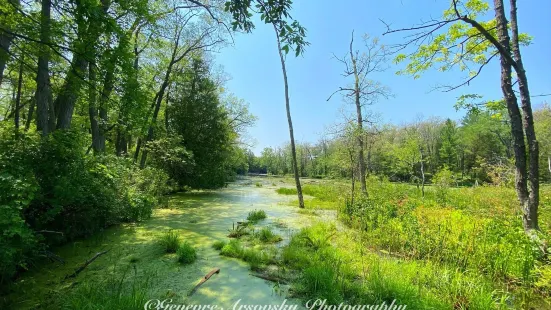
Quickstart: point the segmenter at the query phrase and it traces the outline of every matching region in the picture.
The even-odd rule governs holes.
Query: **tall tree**
[[[354,31],[352,31],[352,37],[349,46],[348,55],[341,58],[333,56],[346,67],[342,76],[354,78],[352,86],[341,87],[330,96],[327,100],[328,102],[335,93],[343,93],[343,98],[354,103],[356,111],[356,121],[358,130],[356,138],[358,145],[359,176],[362,193],[367,194],[366,178],[367,168],[365,162],[365,145],[364,123],[369,121],[365,116],[363,110],[366,105],[370,105],[374,103],[381,97],[389,97],[389,89],[372,79],[372,74],[385,70],[386,50],[383,45],[378,44],[377,38],[370,41],[367,35],[364,39],[366,44],[367,52],[361,54],[358,50],[354,51]]]
[[[523,225],[528,234],[533,235],[533,231],[538,229],[539,183],[539,151],[535,131],[527,76],[523,64],[519,45],[529,43],[530,39],[527,35],[519,34],[518,29],[516,0],[510,0],[510,26],[507,20],[503,0],[493,0],[494,20],[479,22],[476,18],[490,10],[490,6],[487,2],[478,0],[451,0],[449,9],[445,11],[440,20],[432,20],[420,26],[394,30],[388,29],[385,34],[403,31],[416,31],[406,42],[398,46],[401,50],[411,44],[418,44],[416,51],[408,55],[400,54],[396,57],[396,61],[410,60],[404,72],[418,77],[419,73],[441,62],[440,70],[446,71],[457,66],[462,70],[468,70],[468,64],[478,64],[478,69],[469,72],[469,77],[459,85],[443,87],[447,92],[468,84],[477,77],[486,65],[495,57],[499,55],[501,74],[500,83],[510,120],[511,133],[513,138],[513,150],[515,161],[515,187],[523,215]],[[518,92],[521,98],[520,107],[514,87],[518,83]],[[516,81],[513,83],[513,70],[516,74]],[[437,33],[443,30],[448,30],[443,33]]]
[[[241,29],[249,32],[254,29],[254,25],[250,18],[254,15],[249,11],[254,10],[251,6],[254,5],[256,9],[259,13],[262,21],[272,26],[275,32],[282,70],[285,90],[285,100],[291,147],[292,159],[292,164],[299,203],[299,208],[304,208],[304,203],[299,175],[292,119],[291,115],[289,97],[287,71],[286,69],[285,56],[290,50],[294,51],[297,57],[303,53],[304,49],[309,43],[305,41],[306,33],[306,29],[299,24],[299,22],[291,18],[290,13],[292,0],[232,0],[225,3],[226,11],[231,12],[234,20],[232,24],[234,29]]]

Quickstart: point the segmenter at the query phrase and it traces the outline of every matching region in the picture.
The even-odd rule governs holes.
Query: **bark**
[[[158,115],[161,105],[164,94],[169,83],[170,75],[174,64],[171,60],[163,81],[155,99],[156,99],[154,110],[151,122],[149,127],[147,136],[144,142],[145,144],[153,139],[154,129]],[[142,156],[140,162],[140,168],[144,169],[147,158],[148,153],[145,148],[142,152]],[[177,49],[175,47],[172,60],[174,57]]]
[[[89,62],[94,63],[96,58],[95,51],[95,47],[101,34],[100,27],[96,19],[91,18],[88,27],[85,27],[86,23],[82,20],[78,23],[78,33],[77,52],[74,54],[70,69],[66,77],[65,82],[59,95],[56,99],[54,106],[57,110],[57,129],[70,129],[74,107],[84,80],[84,74]],[[110,0],[101,0],[101,13],[106,14],[111,4]],[[84,51],[90,48],[92,52],[84,55]],[[78,7],[82,5],[81,1],[76,1]]]
[[[422,197],[424,197],[425,193],[424,189],[425,187],[425,181],[424,164],[424,160],[422,148],[419,149],[420,153],[420,165],[421,181],[421,185]]]
[[[29,105],[28,112],[25,125],[25,131],[29,131],[28,130],[30,127],[33,117],[36,103],[35,98],[31,98],[30,101]]]
[[[511,121],[511,130],[513,138],[513,150],[515,158],[515,187],[521,207],[524,212],[523,222],[526,229],[528,226],[526,212],[529,207],[529,195],[527,187],[527,169],[526,165],[527,161],[523,127],[521,114],[513,88],[512,83],[512,64],[509,60],[510,56],[510,39],[507,27],[507,22],[504,11],[502,0],[494,0],[495,10],[495,14],[497,25],[497,33],[499,44],[506,54],[500,54],[501,70],[501,86]]]
[[[357,138],[359,150],[358,149],[359,174],[361,189],[362,193],[367,194],[366,178],[365,174],[366,172],[366,168],[364,154],[363,124],[363,120],[361,107],[360,96],[360,91],[359,78],[356,59],[353,52],[353,36],[350,45],[350,55],[352,63],[352,67],[355,80],[354,85],[354,89],[355,101],[357,117],[357,124],[359,131]]]
[[[50,40],[51,8],[51,0],[43,0],[41,4],[41,19],[40,40],[45,43],[40,45],[36,78],[37,88],[35,95],[37,108],[37,128],[43,136],[47,135],[53,128],[50,128],[49,115],[50,115],[49,110],[51,106],[51,89],[49,75],[49,48],[47,44]]]
[[[105,151],[106,136],[107,129],[106,127],[108,123],[107,107],[109,99],[114,88],[114,76],[116,57],[116,53],[114,53],[108,65],[104,80],[103,87],[101,94],[99,108],[99,117],[100,121],[99,128],[99,134],[98,139],[100,151],[103,152]]]
[[[511,41],[511,47],[516,65],[515,70],[517,74],[521,104],[522,113],[524,120],[523,124],[528,146],[528,173],[527,171],[529,193],[528,204],[524,210],[524,215],[523,220],[525,230],[531,230],[538,229],[539,184],[539,147],[535,131],[527,76],[524,68],[520,51],[517,18],[517,9],[516,0],[510,0],[510,14],[511,22],[510,24],[512,36]]]
[[[97,96],[95,84],[96,78],[96,71],[95,64],[89,62],[89,95],[88,99],[89,103],[89,114],[90,124],[92,139],[92,147],[94,154],[98,154],[101,150],[100,142],[99,137],[99,130],[97,110],[96,102],[97,100]]]
[[[78,98],[78,95],[83,83],[83,79],[84,73],[88,65],[88,62],[83,55],[75,54],[71,63],[71,68],[70,68],[60,93],[54,103],[56,109],[57,119],[56,127],[59,129],[66,129],[70,128],[73,114],[74,106]]]
[[[3,80],[3,72],[6,66],[6,64],[10,57],[9,50],[12,42],[14,38],[14,36],[3,31],[0,31],[0,87]],[[11,6],[18,7],[20,6],[20,1],[18,0],[17,1],[13,0],[8,0]],[[7,29],[10,30],[12,29]]]
[[[305,208],[304,203],[302,191],[297,164],[296,149],[294,137],[292,120],[291,116],[289,99],[287,74],[286,70],[285,61],[277,28],[274,24],[273,24],[276,35],[278,48],[282,69],[285,89],[285,93],[286,111],[289,129],[290,138],[291,144],[292,162],[294,174],[295,181],[297,190],[297,194],[299,202],[299,208]]]
[[[16,133],[19,131],[20,123],[20,116],[21,96],[22,86],[24,57],[21,58],[18,79],[17,92],[15,104],[14,118],[14,122]]]

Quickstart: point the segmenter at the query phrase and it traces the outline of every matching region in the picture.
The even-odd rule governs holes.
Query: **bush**
[[[266,214],[264,210],[255,210],[248,213],[247,220],[251,222],[251,223],[255,223],[266,218]]]
[[[178,262],[185,264],[190,264],[194,262],[197,258],[196,250],[188,242],[184,242],[184,243],[180,245],[176,253],[178,258]]]
[[[179,247],[180,245],[180,240],[178,235],[175,231],[171,230],[167,231],[169,232],[164,233],[162,237],[159,239],[159,243],[163,248],[166,253],[175,253]]]
[[[35,134],[21,132],[15,137],[13,129],[2,122],[0,126],[0,231],[0,282],[4,282],[19,270],[25,269],[44,245],[58,244],[79,238],[89,236],[111,225],[122,222],[139,221],[151,216],[153,208],[169,190],[167,174],[160,170],[152,168],[140,169],[134,165],[131,159],[105,155],[86,155],[89,142],[85,133],[70,130],[56,131],[41,139]],[[57,233],[33,233],[33,231],[53,231]]]

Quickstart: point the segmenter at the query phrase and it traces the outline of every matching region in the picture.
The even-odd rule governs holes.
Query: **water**
[[[298,213],[298,208],[290,203],[295,197],[276,194],[275,189],[282,186],[289,186],[276,179],[256,178],[238,181],[221,190],[178,194],[171,196],[168,209],[155,210],[153,217],[143,223],[113,227],[91,238],[71,243],[54,250],[56,254],[66,260],[66,264],[48,263],[25,274],[15,283],[15,289],[10,298],[13,302],[13,308],[24,309],[40,307],[47,296],[57,296],[73,289],[82,281],[91,281],[99,285],[109,277],[117,278],[125,272],[127,281],[131,281],[133,277],[149,277],[153,283],[150,291],[151,299],[171,299],[174,304],[189,304],[218,305],[218,310],[231,309],[239,299],[241,304],[254,305],[280,304],[288,297],[285,288],[276,287],[274,283],[252,276],[248,265],[240,260],[221,256],[212,247],[213,242],[227,239],[228,230],[239,221],[244,221],[251,210],[262,209],[267,213],[267,219],[256,225],[257,229],[267,225],[284,238],[280,244],[285,244],[293,233],[317,220],[316,216]],[[190,265],[182,265],[177,262],[174,254],[164,254],[157,242],[158,237],[170,229],[177,231],[183,241],[189,241],[197,250],[198,260]],[[96,253],[107,249],[111,250],[91,264],[74,280],[64,280],[64,277]],[[220,273],[213,276],[192,295],[187,295],[199,281],[214,268],[220,268]],[[288,300],[287,303],[299,304],[298,300]],[[261,182],[264,186],[256,187],[256,182]]]

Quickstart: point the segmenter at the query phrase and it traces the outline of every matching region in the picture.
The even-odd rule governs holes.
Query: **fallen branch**
[[[47,250],[45,250],[41,252],[41,254],[42,256],[47,258],[53,261],[56,261],[62,264],[65,264],[65,261],[59,256]]]
[[[195,293],[198,288],[215,274],[217,274],[220,272],[220,268],[215,268],[212,270],[200,280],[200,282],[192,289],[188,295],[189,296],[190,296]]]
[[[94,261],[99,257],[110,251],[108,250],[104,250],[106,251],[96,253],[93,257],[88,260],[82,265],[77,269],[75,271],[73,274],[69,275],[66,276],[65,279],[69,278],[73,278],[75,277],[81,272],[90,264]]]
[[[281,278],[275,277],[270,276],[261,274],[252,274],[251,272],[250,276],[251,275],[258,278],[273,282],[276,282],[282,284],[287,284],[287,281]]]

